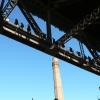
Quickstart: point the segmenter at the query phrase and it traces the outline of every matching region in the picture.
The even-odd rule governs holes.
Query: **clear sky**
[[[21,43],[17,42],[16,41],[1,35],[0,36],[0,100],[31,100],[33,96],[34,100],[54,100],[54,92],[52,64],[52,56],[48,55],[33,48],[27,46]],[[97,100],[100,96],[100,92],[98,89],[100,82],[99,76],[93,74],[77,67],[73,65],[66,62],[60,60],[60,69],[63,87],[64,97],[65,99],[63,100]],[[27,23],[25,19],[23,17],[18,9],[19,8],[16,8],[9,17],[10,21],[12,21],[13,22],[15,18],[19,18],[19,22],[23,22],[26,27]],[[41,21],[40,19],[35,17],[36,20],[43,31],[45,32],[45,22]],[[56,28],[52,27],[53,36],[55,36],[55,37],[62,33]],[[75,42],[74,45],[72,42],[72,46],[76,48],[75,46]]]

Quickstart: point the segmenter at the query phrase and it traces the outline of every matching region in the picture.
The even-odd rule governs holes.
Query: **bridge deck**
[[[87,59],[84,59],[74,53],[68,52],[70,51],[63,49],[65,48],[58,47],[58,46],[53,48],[53,46],[51,49],[51,46],[45,38],[44,39],[38,36],[33,33],[30,34],[26,31],[22,29],[21,29],[15,25],[11,24],[13,23],[4,22],[3,30],[2,34],[6,36],[16,40],[31,47],[35,48],[50,55],[57,57],[61,59],[77,66],[90,72],[94,73],[98,75],[100,75],[100,67],[99,65],[94,63],[90,63]]]

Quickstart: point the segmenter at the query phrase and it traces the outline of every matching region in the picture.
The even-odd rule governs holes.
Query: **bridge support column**
[[[55,100],[64,100],[63,94],[62,85],[60,74],[59,65],[59,60],[57,58],[53,58],[52,64],[54,77],[54,88],[55,96]]]

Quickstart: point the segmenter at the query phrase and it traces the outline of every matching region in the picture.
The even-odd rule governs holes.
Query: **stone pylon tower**
[[[59,59],[55,58],[53,58],[52,65],[53,69],[54,83],[54,88],[55,96],[55,100],[64,100],[63,92],[62,88],[62,84],[60,75],[59,64]]]

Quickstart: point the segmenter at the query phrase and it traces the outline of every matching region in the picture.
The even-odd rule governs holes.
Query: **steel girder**
[[[5,22],[4,23],[3,28],[3,32],[2,34],[13,39],[18,41],[29,46],[37,49],[43,52],[48,54],[59,58],[65,61],[75,65],[90,72],[94,73],[98,75],[100,75],[100,65],[95,62],[96,61],[92,62],[88,61],[88,59],[85,59],[80,56],[76,55],[76,54],[64,49],[65,48],[60,47],[57,45],[53,48],[51,48],[51,46],[47,39],[43,38],[41,38],[37,35],[33,34],[35,33],[30,34],[24,30],[19,28],[19,27],[11,23]]]

